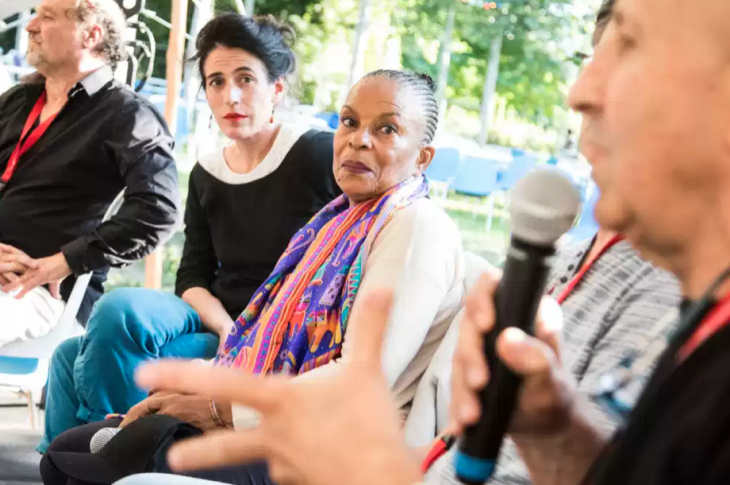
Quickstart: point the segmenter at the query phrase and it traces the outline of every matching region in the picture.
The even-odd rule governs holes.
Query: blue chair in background
[[[436,150],[434,158],[425,173],[429,180],[444,182],[451,182],[455,179],[459,169],[460,157],[458,150],[451,148],[440,148]]]
[[[317,118],[325,121],[331,129],[336,130],[339,125],[339,116],[337,113],[329,112],[316,113],[315,118]]]
[[[498,181],[499,167],[498,163],[492,160],[470,157],[463,160],[452,186],[455,191],[462,194],[479,197],[488,197],[487,231],[490,232],[492,227],[494,211],[494,193],[500,190]]]
[[[534,157],[527,155],[521,155],[514,158],[509,164],[506,170],[501,173],[499,180],[500,190],[508,191],[512,189],[516,183],[535,167],[536,163],[536,159]]]
[[[510,192],[517,182],[530,172],[536,166],[536,160],[533,156],[525,155],[524,154],[515,156],[506,169],[502,170],[499,176],[498,181],[499,189],[503,195],[504,207],[509,208],[511,203]],[[513,154],[521,151],[513,149]]]
[[[599,189],[591,183],[589,197],[584,201],[580,217],[577,223],[568,233],[571,241],[578,241],[587,239],[593,237],[599,229],[599,226],[595,219],[594,214],[596,203],[600,195]]]
[[[177,143],[184,143],[189,134],[187,111],[184,99],[178,99],[177,116],[176,134],[173,134]],[[160,113],[165,113],[165,100],[160,100],[153,103],[159,112]]]
[[[460,160],[460,155],[457,149],[451,148],[440,148],[436,150],[434,158],[425,173],[430,185],[439,195],[442,199],[446,198],[449,187],[455,179],[459,170]]]

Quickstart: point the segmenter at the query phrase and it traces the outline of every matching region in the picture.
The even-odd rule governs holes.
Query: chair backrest
[[[436,150],[434,158],[425,173],[426,177],[430,180],[441,182],[449,182],[453,181],[457,174],[459,169],[460,159],[460,154],[455,148],[440,148]]]
[[[76,317],[91,278],[91,272],[78,277],[58,322],[50,333],[42,337],[27,341],[13,342],[0,348],[0,355],[11,357],[34,358],[50,358],[56,347],[65,340],[75,336],[78,332],[78,325],[76,321]],[[108,221],[113,215],[117,213],[124,200],[124,190],[113,200],[102,221]]]
[[[414,448],[430,444],[437,435],[444,431],[449,423],[449,408],[451,393],[451,379],[452,367],[451,363],[458,339],[458,329],[464,313],[463,307],[452,321],[447,332],[436,351],[427,369],[419,382],[409,415],[404,426],[407,444]],[[465,252],[465,266],[466,270],[464,285],[467,292],[475,286],[483,273],[493,271],[494,267],[484,259],[470,252]]]
[[[506,170],[502,174],[500,178],[500,187],[504,190],[509,190],[522,178],[531,170],[536,166],[536,160],[534,157],[527,155],[522,155],[514,158],[509,164]]]
[[[330,128],[336,130],[339,124],[339,116],[337,113],[329,112],[322,112],[313,115],[318,119],[325,121]]]
[[[477,196],[486,196],[499,189],[497,183],[499,171],[499,164],[492,160],[470,157],[462,161],[459,171],[452,186],[454,190],[460,193]]]

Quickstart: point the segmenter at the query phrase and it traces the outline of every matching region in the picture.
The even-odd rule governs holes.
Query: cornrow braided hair
[[[423,102],[423,108],[426,125],[423,142],[428,145],[433,141],[438,127],[439,117],[439,108],[435,98],[436,85],[432,78],[426,74],[395,70],[377,70],[366,75],[365,78],[384,78],[395,81],[402,87],[410,89],[420,96]]]

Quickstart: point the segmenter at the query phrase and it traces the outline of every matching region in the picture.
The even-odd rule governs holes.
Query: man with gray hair
[[[57,322],[77,277],[85,273],[94,272],[77,317],[80,322],[85,322],[95,301],[101,296],[108,267],[128,264],[151,253],[170,233],[177,219],[179,200],[172,138],[164,121],[152,105],[113,77],[113,70],[126,57],[123,37],[126,26],[124,14],[114,0],[42,0],[36,15],[26,27],[30,35],[27,61],[38,71],[0,97],[0,289],[0,347],[12,341],[39,337],[49,332]],[[120,191],[124,190],[124,201],[117,215],[102,223],[104,214]]]
[[[669,273],[644,260],[629,242],[612,231],[602,228],[592,241],[581,241],[561,249],[556,257],[547,288],[561,306],[564,324],[561,339],[560,357],[565,369],[569,371],[578,391],[586,398],[588,411],[595,422],[605,433],[610,433],[620,426],[636,400],[666,344],[666,336],[675,331],[680,293],[676,279]],[[419,386],[410,415],[405,427],[407,440],[412,444],[420,445],[433,441],[434,432],[442,432],[441,426],[448,422],[453,355],[457,344],[458,328],[453,328],[444,340]],[[496,485],[529,485],[532,481],[513,441],[507,440],[502,446],[494,475],[488,483]],[[454,485],[461,483],[457,478],[454,465],[455,447],[441,456],[436,452],[443,443],[452,443],[452,437],[446,436],[430,449],[426,479],[427,484]],[[597,126],[588,119],[581,126],[580,149],[590,159],[602,148],[595,143]],[[625,376],[631,368],[631,378],[621,394],[620,403],[606,398],[604,383],[617,373]],[[594,46],[598,45],[611,17],[614,0],[605,0],[598,14],[593,41]]]

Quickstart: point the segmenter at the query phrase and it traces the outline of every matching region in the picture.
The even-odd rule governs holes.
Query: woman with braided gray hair
[[[450,324],[460,308],[464,290],[463,251],[457,229],[445,212],[427,197],[428,185],[423,173],[434,156],[433,140],[439,120],[432,79],[425,75],[383,69],[367,75],[354,86],[340,112],[340,124],[334,138],[333,174],[344,195],[331,202],[295,235],[269,278],[264,282],[235,323],[216,357],[216,364],[251,374],[284,374],[300,380],[345,369],[357,360],[358,341],[352,329],[367,323],[358,317],[367,306],[359,296],[380,288],[392,289],[395,297],[381,363],[402,418],[406,418],[419,381]],[[258,417],[251,410],[193,395],[155,393],[131,409],[123,419],[115,418],[69,430],[50,445],[41,465],[45,485],[65,484],[69,478],[84,481],[92,469],[95,483],[106,483],[134,472],[150,471],[169,472],[163,451],[173,440],[160,437],[213,431],[225,428],[245,429],[258,426]],[[267,474],[261,468],[215,470],[196,475],[229,483],[267,483],[251,477]],[[89,454],[89,441],[102,428],[123,428],[107,446],[102,456]],[[142,466],[130,466],[131,456]],[[291,402],[292,410],[305,403]]]

